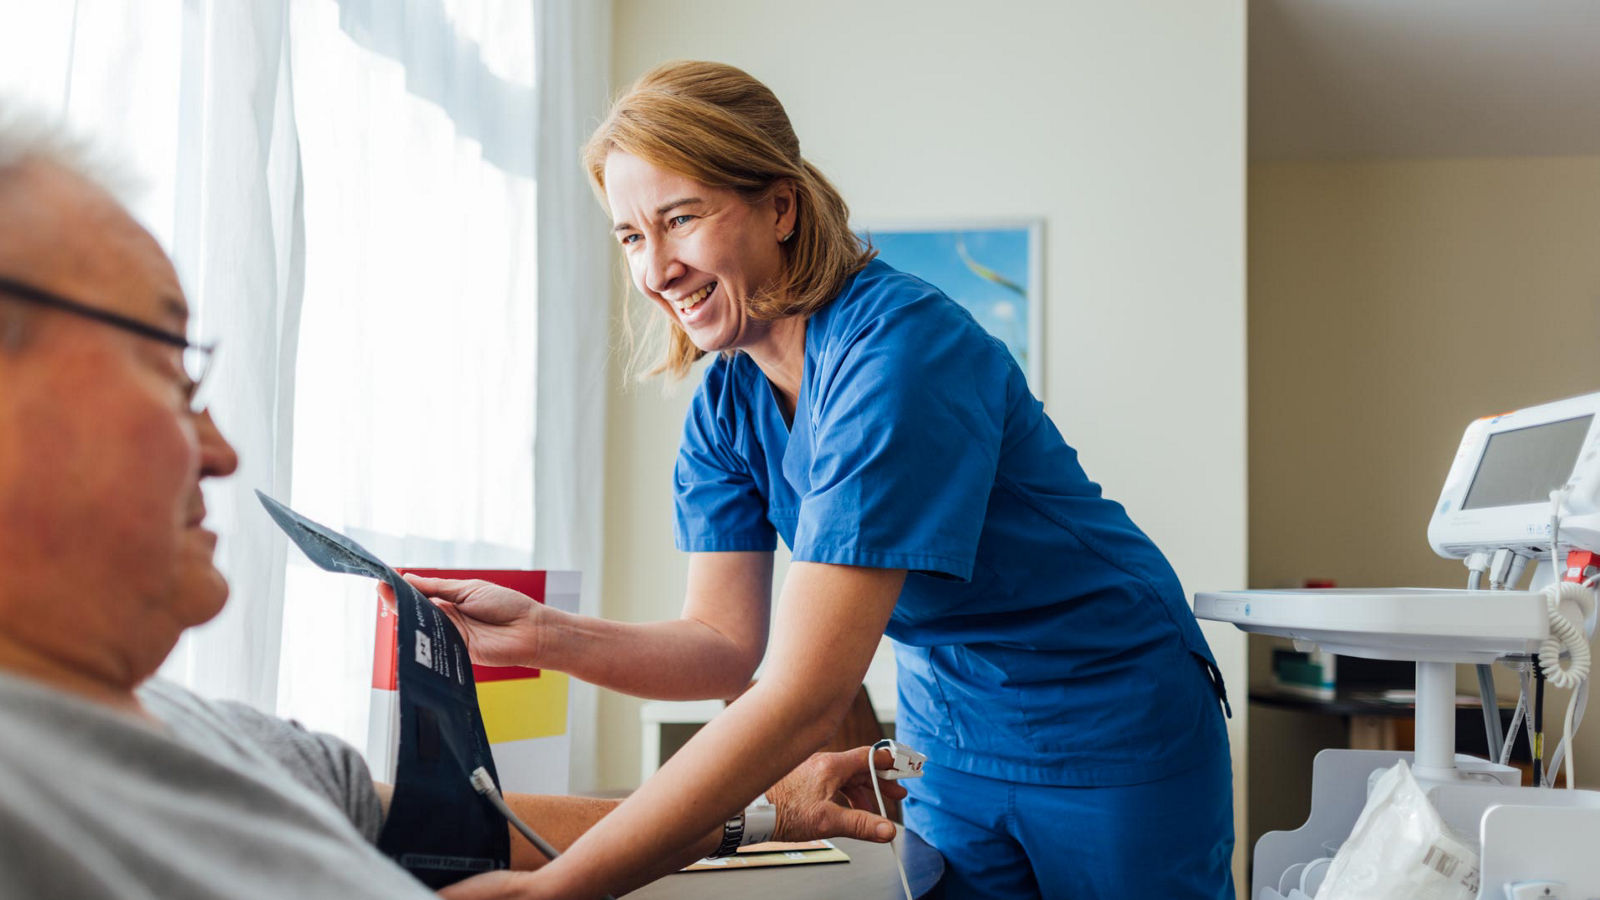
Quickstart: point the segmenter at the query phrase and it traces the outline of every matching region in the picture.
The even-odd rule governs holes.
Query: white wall
[[[1246,575],[1244,216],[1244,0],[1174,0],[980,3],[823,0],[803,4],[728,0],[617,0],[614,19],[614,72],[619,88],[656,63],[675,58],[710,58],[739,65],[768,84],[786,104],[808,158],[837,182],[859,221],[1042,216],[1046,221],[1046,406],[1088,468],[1168,553],[1190,591],[1244,586]],[[685,562],[671,546],[670,473],[688,386],[665,398],[653,385],[615,396],[609,419],[606,615],[636,621],[677,615]],[[602,782],[625,787],[637,778],[637,701],[609,695],[602,700]],[[1230,629],[1207,630],[1235,696],[1234,742],[1240,747],[1244,712],[1244,641]]]

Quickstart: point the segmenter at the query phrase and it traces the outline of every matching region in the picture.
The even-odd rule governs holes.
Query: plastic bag
[[[1447,826],[1411,772],[1403,759],[1379,778],[1348,840],[1340,847],[1314,900],[1475,900],[1479,890],[1479,856],[1470,842]]]

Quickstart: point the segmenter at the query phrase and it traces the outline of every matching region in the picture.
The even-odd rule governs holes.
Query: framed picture
[[[887,264],[927,281],[969,310],[980,324],[1006,344],[1026,374],[1033,393],[1042,398],[1043,378],[1042,325],[1043,303],[1043,219],[914,224],[872,224],[855,226],[857,233],[870,240]]]

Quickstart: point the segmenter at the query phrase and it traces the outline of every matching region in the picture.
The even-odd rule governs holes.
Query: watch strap
[[[746,822],[746,812],[742,810],[734,816],[728,819],[724,824],[722,840],[716,850],[709,858],[725,857],[733,854],[742,843]]]

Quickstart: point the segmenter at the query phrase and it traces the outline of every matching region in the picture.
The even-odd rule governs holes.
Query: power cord
[[[1518,701],[1504,739],[1503,745],[1498,755],[1497,762],[1503,766],[1508,765],[1519,729],[1522,725],[1528,708],[1529,690],[1529,669],[1525,663],[1518,663],[1515,668],[1519,676],[1520,687]]]
[[[1542,668],[1536,668],[1534,674],[1535,692],[1531,722],[1530,737],[1532,749],[1532,778],[1534,787],[1544,787],[1543,756],[1543,713],[1545,678]]]
[[[518,817],[505,801],[486,768],[480,766],[471,773],[471,782],[475,790],[489,801],[507,820],[510,824],[552,862],[560,855],[557,850],[534,831]],[[604,894],[604,900],[615,900],[610,894]]]
[[[1490,759],[1497,759],[1502,756],[1507,740],[1501,728],[1498,699],[1494,686],[1492,666],[1488,664],[1478,664],[1476,670],[1488,752]],[[1491,568],[1491,557],[1488,552],[1479,550],[1469,555],[1464,562],[1469,571],[1468,590],[1476,591],[1481,589],[1484,574]],[[1502,549],[1493,554],[1493,568],[1501,581],[1497,584],[1491,578],[1491,586],[1497,588],[1502,587],[1516,557],[1507,550]],[[1502,553],[1506,557],[1502,563]]]

